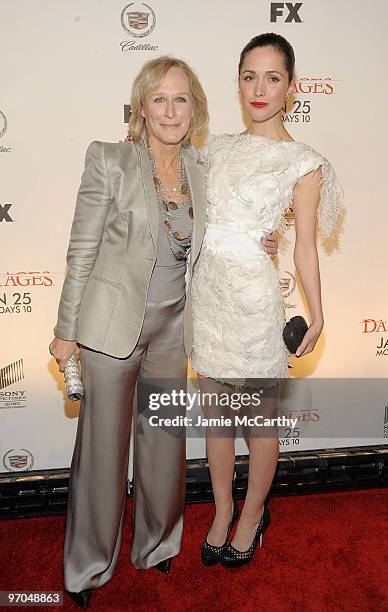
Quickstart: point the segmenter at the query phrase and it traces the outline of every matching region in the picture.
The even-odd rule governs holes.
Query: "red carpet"
[[[253,562],[243,568],[227,570],[218,565],[212,568],[203,568],[199,556],[199,548],[211,518],[212,504],[188,505],[185,517],[185,529],[181,554],[173,561],[171,573],[167,576],[154,570],[136,571],[128,561],[129,511],[126,522],[121,554],[113,579],[94,593],[89,610],[123,610],[151,612],[180,611],[210,611],[329,612],[384,612],[388,611],[387,544],[385,534],[388,490],[379,490],[318,494],[308,496],[271,498],[270,505],[272,523],[264,538],[263,549],[258,548]],[[65,516],[0,521],[1,560],[0,590],[62,590],[62,551]],[[65,610],[79,610],[65,595]]]

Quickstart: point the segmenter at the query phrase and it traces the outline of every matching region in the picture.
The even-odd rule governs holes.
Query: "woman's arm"
[[[302,284],[309,308],[310,318],[310,326],[303,340],[296,353],[298,357],[308,354],[313,350],[323,328],[323,317],[321,301],[321,288],[318,256],[316,244],[316,234],[317,212],[320,196],[320,182],[322,177],[321,170],[319,169],[304,176],[294,189],[293,207],[295,220],[296,239],[294,253],[294,262]]]
[[[108,215],[112,200],[111,187],[108,175],[103,143],[95,141],[90,144],[86,152],[85,167],[79,188],[67,255],[67,270],[59,304],[57,324],[54,329],[55,339],[50,345],[50,351],[57,360],[61,370],[69,357],[74,353],[78,356],[75,341],[77,337],[78,314],[85,286],[95,263],[98,253],[106,219]]]

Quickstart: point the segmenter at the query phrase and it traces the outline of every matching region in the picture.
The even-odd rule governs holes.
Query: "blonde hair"
[[[131,112],[128,124],[128,134],[131,140],[136,141],[140,139],[142,131],[145,127],[145,121],[141,114],[141,111],[145,104],[149,96],[161,83],[165,77],[169,69],[173,67],[182,70],[186,75],[188,79],[190,92],[193,100],[193,116],[190,123],[188,131],[183,141],[184,145],[189,146],[191,142],[191,138],[206,132],[209,120],[206,96],[197,76],[187,63],[182,60],[165,55],[149,61],[145,63],[136,77],[133,83],[131,95]]]

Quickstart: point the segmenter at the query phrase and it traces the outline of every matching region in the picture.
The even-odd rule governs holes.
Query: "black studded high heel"
[[[264,505],[262,517],[257,528],[253,541],[247,551],[239,551],[230,544],[225,547],[222,552],[220,561],[224,567],[239,567],[249,562],[253,558],[256,548],[258,542],[260,542],[260,546],[262,546],[263,538],[263,534],[265,530],[269,525],[271,521],[270,513],[268,508]]]
[[[207,542],[207,537],[204,541],[201,546],[201,557],[202,563],[206,566],[210,566],[214,565],[219,562],[221,557],[221,553],[225,547],[227,543],[230,533],[237,519],[239,511],[237,501],[233,498],[233,509],[232,518],[230,524],[229,524],[225,541],[223,545],[219,546],[212,545]]]
[[[87,609],[93,592],[93,589],[85,589],[85,590],[78,592],[74,592],[66,591],[69,596],[79,607],[83,609]]]
[[[167,559],[162,561],[155,565],[154,568],[161,572],[165,574],[169,574],[171,567],[171,563],[172,559],[170,558]]]

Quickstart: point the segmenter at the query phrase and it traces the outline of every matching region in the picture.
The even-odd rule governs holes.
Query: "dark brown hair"
[[[250,51],[258,47],[264,47],[271,46],[280,52],[283,56],[285,65],[290,83],[294,75],[295,59],[294,50],[290,43],[282,36],[274,33],[265,33],[252,38],[251,40],[242,50],[238,67],[238,74],[240,75],[242,66],[246,56]]]

